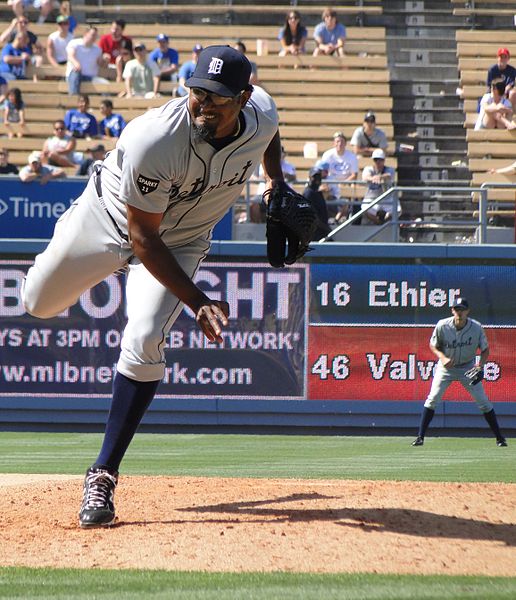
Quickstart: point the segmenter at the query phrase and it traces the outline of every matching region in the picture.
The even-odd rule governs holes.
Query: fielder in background
[[[470,307],[468,301],[463,297],[457,299],[452,308],[452,317],[440,320],[437,324],[430,339],[430,349],[438,357],[439,361],[433,380],[430,392],[424,406],[417,438],[412,442],[412,446],[423,446],[425,433],[434,415],[436,406],[441,400],[446,390],[452,382],[459,381],[474,399],[496,438],[497,447],[506,447],[507,443],[500,430],[494,409],[485,392],[482,383],[484,367],[489,355],[489,350],[487,338],[481,324],[477,321],[469,318]],[[480,352],[480,361],[475,365],[478,348]]]
[[[110,526],[115,520],[114,495],[120,463],[164,375],[165,365],[165,342],[169,331],[185,304],[192,310],[198,325],[210,341],[221,341],[222,328],[228,324],[229,303],[210,299],[192,280],[209,251],[212,229],[239,197],[245,184],[261,160],[270,186],[285,185],[281,167],[281,147],[276,106],[266,91],[249,85],[251,66],[246,56],[228,46],[210,46],[201,51],[193,75],[185,82],[190,91],[187,97],[175,99],[132,120],[122,132],[116,146],[96,168],[84,192],[60,219],[48,248],[36,258],[26,277],[22,296],[27,312],[41,318],[54,317],[76,302],[81,294],[121,268],[126,269],[127,324],[124,331],[113,387],[113,395],[102,447],[94,464],[87,470],[79,522],[84,528]]]

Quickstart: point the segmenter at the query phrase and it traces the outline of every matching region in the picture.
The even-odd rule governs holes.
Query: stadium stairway
[[[461,100],[456,91],[459,85],[455,35],[456,28],[464,26],[464,19],[454,16],[452,3],[447,0],[432,0],[408,2],[397,0],[383,2],[383,14],[387,37],[387,46],[393,103],[392,116],[398,156],[398,180],[401,186],[419,185],[423,182],[428,185],[469,185],[471,177],[466,164],[467,143],[464,127],[464,114]],[[419,216],[428,221],[434,218],[455,220],[465,214],[471,215],[474,208],[468,195],[428,193],[424,201],[404,195],[403,209],[413,217]],[[432,235],[432,241],[448,241],[445,228],[440,232]]]

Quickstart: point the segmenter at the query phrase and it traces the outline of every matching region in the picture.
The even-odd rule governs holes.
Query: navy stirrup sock
[[[423,412],[421,418],[419,429],[418,436],[424,438],[427,429],[435,413],[435,410],[428,408],[424,407]]]
[[[489,425],[497,440],[504,438],[500,430],[497,419],[494,409],[492,410],[486,413],[482,413],[485,419]]]
[[[159,381],[141,382],[133,380],[117,372],[113,384],[113,396],[110,410],[106,426],[103,444],[99,455],[94,466],[106,468],[112,471],[117,471],[127,449],[140,423],[156,392]]]

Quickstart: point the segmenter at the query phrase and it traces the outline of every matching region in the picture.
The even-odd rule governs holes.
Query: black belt
[[[113,217],[108,210],[103,197],[101,182],[101,173],[102,165],[99,164],[94,166],[94,182],[99,201],[102,207],[108,215],[120,237],[126,241],[129,242],[128,236],[122,232],[116,221]]]

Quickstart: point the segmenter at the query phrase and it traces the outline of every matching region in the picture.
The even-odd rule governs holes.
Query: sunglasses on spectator
[[[58,130],[65,130],[65,127],[62,127],[61,126],[53,128],[57,131]]]
[[[192,93],[196,100],[202,102],[209,97],[212,103],[217,106],[220,106],[228,104],[240,96],[242,92],[233,97],[229,97],[221,96],[212,92],[208,92],[202,88],[192,87],[190,89]]]

